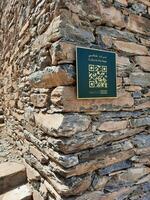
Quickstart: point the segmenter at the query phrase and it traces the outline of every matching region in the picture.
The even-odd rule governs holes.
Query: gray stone
[[[135,146],[139,148],[149,147],[150,145],[150,135],[140,134],[141,135],[137,135],[135,138],[134,137],[132,141]]]
[[[118,40],[121,39],[119,40],[123,39],[129,41],[136,42],[136,40],[133,33],[132,33],[125,31],[121,31],[113,28],[101,26],[96,28],[96,32],[97,36],[101,36],[99,37],[105,36],[105,35],[113,38],[117,38]]]
[[[150,73],[149,73],[135,72],[137,73],[133,73],[130,75],[130,79],[131,83],[135,85],[139,85],[143,87],[146,87],[150,85]]]
[[[137,127],[148,126],[150,125],[150,117],[148,116],[149,117],[138,118],[140,119],[135,119],[131,120],[131,123],[133,127]]]
[[[132,96],[133,96],[134,99],[140,99],[142,95],[141,91],[137,91],[133,92]]]
[[[138,3],[136,3],[132,5],[132,9],[134,10],[136,14],[143,13],[141,14],[146,14],[147,12],[147,8],[144,4]]]
[[[98,172],[99,174],[103,176],[104,175],[106,175],[116,171],[122,170],[132,167],[132,161],[128,160],[124,161],[121,162],[117,163],[116,163],[103,169],[100,169]]]
[[[63,136],[61,137],[70,137],[78,132],[87,130],[91,122],[91,120],[90,116],[83,115],[79,114],[57,114],[46,114],[38,113],[40,114],[35,114],[35,119],[37,126],[38,126],[49,135],[57,137]]]

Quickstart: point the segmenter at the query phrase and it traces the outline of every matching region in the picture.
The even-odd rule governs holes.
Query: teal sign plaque
[[[77,47],[76,50],[76,59],[77,65],[76,63],[77,83],[77,98],[86,99],[92,99],[104,97],[115,97],[117,96],[116,83],[116,54],[113,52],[94,49],[90,49],[81,47]]]

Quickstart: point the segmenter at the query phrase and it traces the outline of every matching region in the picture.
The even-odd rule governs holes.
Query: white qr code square
[[[89,88],[107,88],[108,84],[107,86],[107,66],[101,65],[97,65],[89,64],[88,68],[89,74]]]

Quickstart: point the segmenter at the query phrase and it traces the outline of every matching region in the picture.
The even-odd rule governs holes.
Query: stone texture
[[[52,59],[52,64],[55,65],[66,63],[72,63],[70,64],[74,63],[75,59],[75,45],[73,43],[65,42],[58,42],[60,41],[53,43],[53,45],[51,47],[50,51]]]
[[[45,114],[39,113],[41,114],[35,114],[35,120],[38,125],[45,131],[50,135],[57,137],[61,136],[64,137],[69,137],[80,131],[85,131],[89,126],[91,122],[91,120],[89,116],[81,115],[77,114],[71,115],[53,114]]]
[[[117,65],[120,66],[129,66],[130,64],[129,58],[121,56],[117,56]]]
[[[127,6],[128,4],[127,0],[116,0],[116,2],[120,3],[122,5]]]
[[[143,117],[145,118],[141,118],[132,120],[132,125],[135,127],[145,126],[149,126],[150,122],[150,117]]]
[[[121,27],[125,27],[125,22],[124,17],[120,11],[113,7],[107,8],[105,8],[101,6],[101,11],[102,19],[103,23],[107,23],[109,25],[113,26],[113,25]]]
[[[30,96],[32,104],[36,107],[43,108],[41,107],[46,107],[48,103],[48,95],[46,94],[31,94],[31,96]]]
[[[25,167],[24,165],[12,162],[8,162],[0,164],[0,194],[4,193],[5,191],[13,188],[25,183],[26,181],[26,174]]]
[[[148,135],[142,134],[137,135],[134,139],[133,137],[133,142],[135,146],[141,148],[148,148],[150,144],[150,136]],[[143,149],[143,154],[145,151],[144,149]],[[146,151],[147,152],[147,149]]]
[[[52,103],[57,106],[63,107],[63,111],[66,112],[93,112],[109,110],[120,110],[124,107],[131,107],[133,104],[133,100],[129,93],[125,93],[120,91],[120,93],[118,93],[118,97],[113,99],[107,99],[107,102],[105,99],[95,100],[78,100],[76,97],[76,89],[73,87],[58,87],[52,91],[51,98]]]
[[[136,110],[141,110],[139,109],[143,110],[148,109],[150,108],[150,102],[148,102],[150,101],[146,102],[136,106],[135,109]]]
[[[149,73],[135,72],[136,73],[132,73],[130,76],[130,78],[131,84],[138,85],[144,87],[145,87],[149,86],[150,74]]]
[[[128,19],[127,28],[127,29],[131,31],[140,33],[145,35],[149,35],[150,34],[150,30],[149,26],[150,28],[150,23],[148,19],[140,16],[134,15],[130,15]]]
[[[75,199],[78,200],[87,200],[85,199],[92,200],[99,200],[102,195],[102,192],[98,191],[96,191],[94,192],[85,194],[82,196]]]
[[[34,190],[33,193],[33,200],[44,200],[38,191]]]
[[[146,56],[138,56],[134,59],[136,59],[137,64],[139,64],[142,69],[147,72],[150,72],[150,57]]]
[[[128,122],[126,121],[108,121],[103,123],[97,128],[101,131],[115,131],[119,130],[126,129]]]
[[[35,169],[31,167],[31,166],[24,162],[26,169],[27,177],[29,182],[34,181],[36,181],[40,180],[40,174],[35,170],[33,170]]]
[[[56,86],[63,85],[69,85],[74,83],[74,67],[71,65],[66,65],[62,66],[57,66],[59,67],[54,66],[45,68],[43,71],[39,71],[34,73],[30,75],[29,80],[31,84],[33,87],[44,88],[52,88]]]
[[[129,168],[132,167],[132,162],[129,160],[124,160],[126,161],[122,161],[118,163],[116,163],[103,169],[100,169],[98,173],[100,174],[98,175],[102,175],[101,176],[109,174],[113,172],[118,171],[124,170]]]
[[[19,200],[32,200],[32,194],[31,190],[30,190],[28,185],[23,185],[19,187],[4,194],[2,198],[2,200],[8,200],[12,199]]]
[[[119,51],[122,51],[130,54],[141,55],[148,55],[148,49],[144,46],[131,42],[117,41],[115,41],[114,44],[115,48]]]
[[[135,128],[133,129],[127,129],[119,131],[111,132],[100,132],[96,131],[95,133],[84,131],[86,132],[80,132],[73,136],[67,140],[53,138],[49,138],[48,141],[53,147],[53,148],[66,154],[69,153],[78,152],[82,150],[90,148],[94,148],[97,146],[102,145],[106,143],[111,143],[111,142],[119,140],[133,136],[143,131],[145,129],[141,128]]]

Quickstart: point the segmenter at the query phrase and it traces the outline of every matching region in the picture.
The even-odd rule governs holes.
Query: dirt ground
[[[10,161],[20,161],[21,163],[21,157],[17,149],[17,147],[13,141],[13,139],[7,134],[7,130],[4,124],[0,124],[0,163]]]

